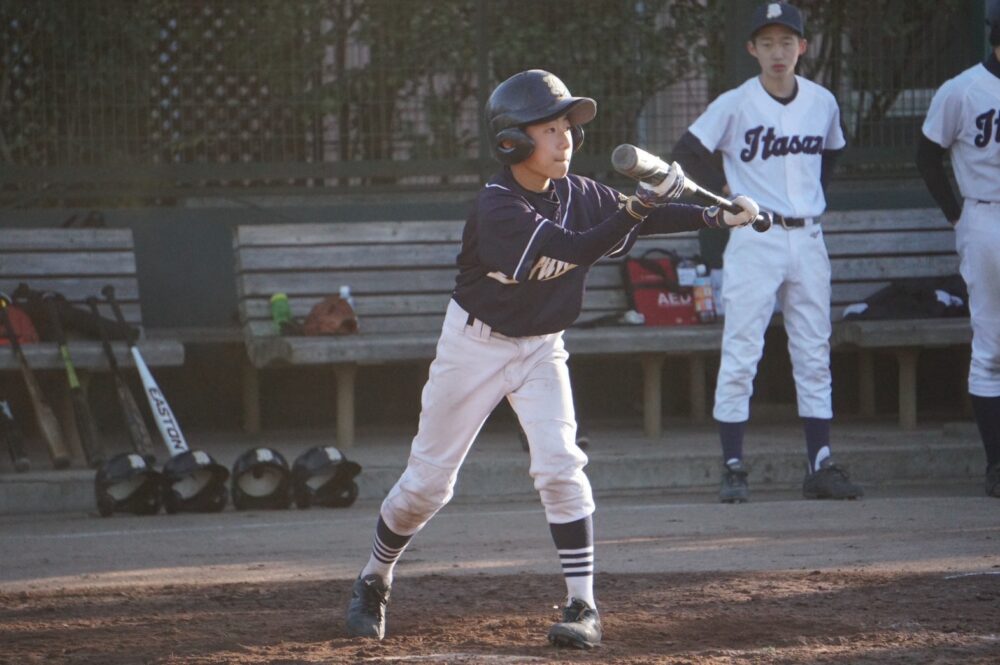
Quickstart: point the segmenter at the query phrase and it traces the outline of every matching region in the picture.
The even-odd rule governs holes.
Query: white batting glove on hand
[[[758,204],[752,199],[744,195],[737,195],[732,202],[742,209],[740,213],[732,213],[715,206],[703,210],[703,218],[707,225],[715,227],[743,227],[753,222],[760,212]]]
[[[676,199],[683,193],[685,186],[685,177],[682,167],[675,161],[670,166],[666,176],[658,185],[652,186],[644,182],[640,182],[636,190],[636,196],[645,206],[660,207],[667,204]]]

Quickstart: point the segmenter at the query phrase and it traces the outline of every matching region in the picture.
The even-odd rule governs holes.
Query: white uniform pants
[[[723,258],[723,298],[725,315],[721,362],[718,377],[713,415],[719,422],[742,422],[749,420],[749,402],[758,363],[763,353],[764,335],[778,300],[783,315],[796,388],[799,415],[803,417],[832,419],[830,360],[830,316],[831,276],[829,259],[820,225],[811,223],[804,227],[788,229],[775,224],[767,233],[758,233],[748,226],[732,230]]]
[[[586,517],[595,510],[590,485],[583,469],[588,459],[575,443],[576,423],[562,334],[517,338],[500,335],[478,320],[471,326],[467,325],[468,315],[456,302],[450,301],[435,356],[422,395],[422,408],[407,467],[384,501],[380,513],[391,530],[401,535],[412,535],[421,529],[452,497],[458,471],[485,420],[504,397],[508,398],[527,436],[531,455],[530,472],[550,523],[566,523]]]
[[[971,322],[973,332],[972,349],[969,377],[969,393],[981,397],[1000,397],[1000,203],[989,203],[966,199],[960,219],[956,226],[956,245],[960,258],[960,272],[968,287]]]

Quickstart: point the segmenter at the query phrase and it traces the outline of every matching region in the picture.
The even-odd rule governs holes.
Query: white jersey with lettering
[[[983,63],[979,63],[943,84],[935,94],[922,127],[924,136],[950,151],[952,166],[963,198],[1000,203],[1000,78],[989,71]]]
[[[1000,282],[1000,63],[994,53],[986,61],[970,68],[943,84],[934,95],[922,129],[925,137],[950,150],[951,163],[964,201],[960,218],[955,226],[957,251],[960,257],[960,271],[968,286],[971,324],[973,332],[968,388],[972,395],[989,398],[1000,397],[1000,290],[997,286]]]
[[[820,180],[822,150],[841,150],[846,144],[841,128],[839,108],[833,95],[823,87],[797,75],[797,95],[791,103],[783,104],[774,99],[764,88],[758,77],[747,80],[742,85],[719,96],[688,129],[708,151],[721,151],[727,181],[732,192],[752,196],[764,210],[790,217],[817,217],[825,210],[826,204]]]

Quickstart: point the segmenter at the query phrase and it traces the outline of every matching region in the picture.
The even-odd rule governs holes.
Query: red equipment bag
[[[7,305],[6,308],[7,315],[19,344],[39,343],[39,337],[31,319],[25,311],[19,307],[14,305]],[[0,321],[0,345],[9,345],[9,336],[1,318]]]
[[[627,257],[623,264],[623,278],[630,307],[643,315],[647,326],[680,325],[697,324],[699,320],[695,307],[692,288],[679,286],[676,269],[679,259],[674,252],[652,249],[637,257]]]

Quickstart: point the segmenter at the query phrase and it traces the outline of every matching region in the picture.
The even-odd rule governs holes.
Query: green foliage
[[[697,102],[684,99],[671,86],[681,81],[705,81],[709,99],[725,89],[726,48],[725,27],[732,14],[733,0],[436,0],[432,2],[369,0],[0,0],[0,161],[22,165],[63,166],[245,161],[278,162],[476,158],[480,153],[480,108],[495,84],[527,67],[554,71],[574,93],[598,100],[598,118],[588,127],[584,155],[606,155],[618,143],[638,140],[655,97],[668,114]],[[897,145],[911,128],[899,119],[901,96],[914,89],[931,89],[958,70],[968,44],[954,36],[967,27],[969,0],[796,0],[807,16],[812,48],[801,69],[838,93],[853,145]]]

